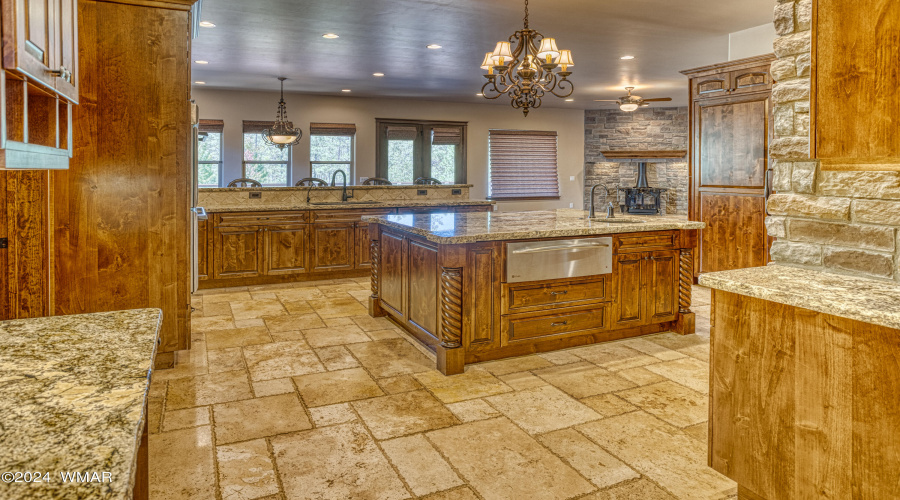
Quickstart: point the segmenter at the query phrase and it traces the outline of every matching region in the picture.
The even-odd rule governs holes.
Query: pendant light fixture
[[[298,128],[294,128],[292,124],[287,117],[286,106],[283,97],[283,83],[286,77],[279,77],[281,84],[281,97],[278,105],[278,109],[275,122],[273,126],[264,130],[263,137],[266,143],[273,145],[281,149],[290,146],[298,144],[302,137],[302,131]]]
[[[506,41],[498,42],[493,52],[486,53],[481,68],[489,72],[484,77],[488,80],[482,87],[482,95],[488,99],[496,99],[505,94],[511,98],[511,105],[515,108],[521,108],[526,116],[531,108],[540,107],[542,97],[548,92],[560,98],[568,97],[574,92],[573,84],[566,79],[571,74],[570,67],[574,66],[571,51],[558,49],[555,38],[545,37],[536,31],[529,28],[528,0],[525,1],[524,29],[517,31]]]

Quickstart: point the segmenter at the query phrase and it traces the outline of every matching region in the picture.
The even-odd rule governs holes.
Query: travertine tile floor
[[[154,372],[151,388],[150,421],[151,498],[158,499],[394,499],[417,498],[456,500],[479,499],[720,499],[736,497],[736,484],[706,467],[709,335],[709,290],[695,288],[694,309],[698,316],[697,335],[663,334],[469,366],[465,374],[446,378],[433,369],[434,363],[387,319],[367,317],[368,278],[208,291],[194,296],[193,350],[179,353],[175,369]]]

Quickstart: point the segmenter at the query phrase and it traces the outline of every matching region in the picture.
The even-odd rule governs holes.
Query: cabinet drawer
[[[394,208],[382,209],[378,208],[376,209],[364,209],[342,210],[317,210],[312,212],[312,220],[316,222],[360,222],[363,216],[382,216],[396,213]]]
[[[540,284],[519,284],[503,285],[506,289],[503,313],[520,312],[544,309],[548,307],[568,307],[607,299],[607,277],[584,281],[556,282]]]
[[[274,224],[279,225],[305,223],[309,222],[309,212],[305,211],[278,211],[276,212],[245,212],[225,213],[217,214],[216,217],[219,226],[235,226],[258,225],[265,225]]]
[[[509,345],[542,337],[550,338],[560,336],[582,334],[607,329],[606,306],[601,306],[593,309],[536,316],[503,316],[502,324],[503,334],[503,345]]]
[[[650,249],[660,249],[675,248],[677,235],[674,231],[669,232],[661,231],[650,233],[641,233],[625,235],[615,237],[614,249],[617,253],[639,251]]]

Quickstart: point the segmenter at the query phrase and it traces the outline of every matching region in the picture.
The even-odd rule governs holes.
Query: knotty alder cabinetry
[[[695,273],[701,273],[762,266],[768,262],[769,239],[764,225],[766,200],[769,194],[769,170],[768,147],[772,131],[771,94],[772,82],[768,68],[775,56],[768,55],[683,71],[690,79],[690,193],[689,214],[691,219],[707,223],[707,227],[701,231]]]
[[[448,244],[435,243],[414,232],[373,222],[370,227],[373,260],[370,314],[374,316],[390,316],[421,342],[436,352],[439,370],[448,375],[462,372],[465,364],[515,356],[670,330],[685,334],[694,332],[694,316],[690,309],[692,274],[692,250],[696,244],[696,230],[667,230],[613,235],[613,264],[611,273],[576,278],[508,283],[505,270],[508,244],[511,240]],[[540,238],[535,240],[558,240],[562,238]]]
[[[200,289],[211,288],[364,276],[368,275],[371,264],[368,224],[362,217],[392,214],[399,212],[406,214],[423,213],[490,211],[492,205],[471,205],[455,207],[442,206],[386,208],[211,213],[208,225],[201,222],[198,239]]]

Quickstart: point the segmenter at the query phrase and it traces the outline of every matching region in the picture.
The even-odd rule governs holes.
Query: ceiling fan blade
[[[596,102],[618,102],[618,100],[605,100],[599,99],[601,100],[593,100]]]
[[[665,97],[667,98],[653,98],[643,99],[644,102],[665,101],[670,101],[673,99],[669,97]]]

